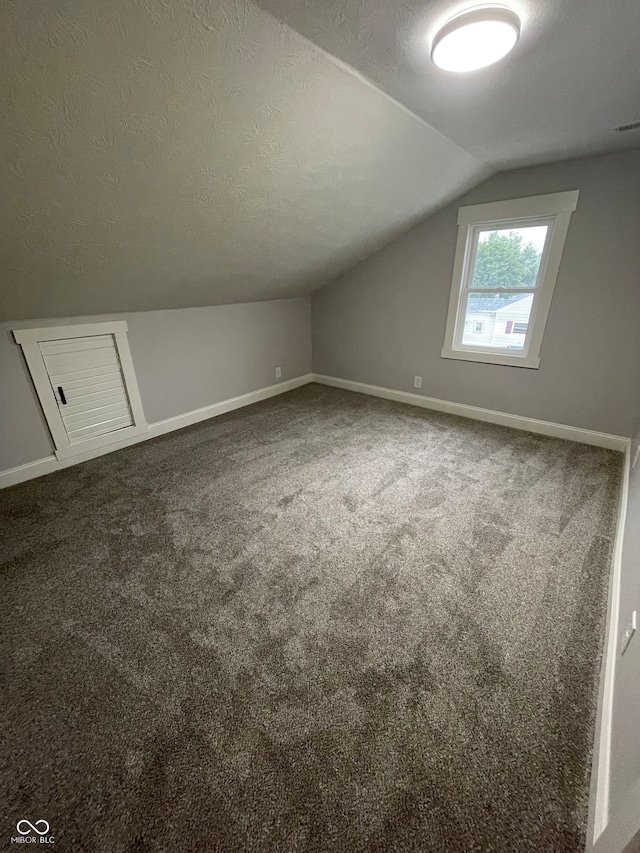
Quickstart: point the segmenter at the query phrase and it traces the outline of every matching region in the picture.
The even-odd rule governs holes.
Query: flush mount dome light
[[[473,8],[456,16],[445,24],[437,34],[433,42],[431,53],[432,62],[445,71],[464,72],[479,69],[494,63],[506,56],[513,48],[517,42],[520,34],[520,18],[510,9],[503,6]]]

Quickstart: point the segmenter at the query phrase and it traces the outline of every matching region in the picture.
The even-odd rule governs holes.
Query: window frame
[[[444,358],[538,369],[540,362],[540,351],[572,212],[576,209],[579,190],[570,191],[462,207],[458,211],[458,233],[444,345],[440,355]],[[535,286],[531,288],[469,288],[474,272],[479,233],[483,230],[498,230],[547,224],[548,228]],[[523,348],[519,351],[474,344],[462,344],[467,302],[470,293],[533,293],[533,301]]]

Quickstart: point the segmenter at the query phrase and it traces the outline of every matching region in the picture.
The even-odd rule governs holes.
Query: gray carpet
[[[4,678],[2,777],[4,814],[0,837],[7,843],[19,819],[49,821],[58,851],[214,851],[221,853],[488,853],[579,852],[584,842],[588,780],[608,573],[621,462],[619,454],[312,385],[266,402],[0,492],[2,515],[2,610]]]

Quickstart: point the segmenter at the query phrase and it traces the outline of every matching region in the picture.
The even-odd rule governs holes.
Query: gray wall
[[[610,814],[614,821],[624,808],[624,804],[632,786],[640,783],[640,633],[635,633],[623,657],[616,657],[612,727],[610,791]],[[631,468],[624,539],[623,544],[618,635],[621,636],[634,608],[640,614],[640,456],[635,466]],[[632,444],[632,463],[640,443],[640,428]],[[635,813],[636,826],[640,827],[640,813]]]
[[[146,418],[151,423],[196,409],[276,383],[275,366],[282,366],[282,381],[308,373],[311,365],[310,299],[304,298],[176,310],[2,323],[0,327],[0,471],[51,455],[53,446],[20,348],[14,341],[11,329],[119,319],[127,320],[130,346]]]
[[[423,395],[615,434],[630,435],[640,408],[640,150],[626,152],[497,174],[312,296],[313,370],[321,374],[413,392],[413,375],[423,375]],[[573,189],[581,190],[577,210],[573,214],[537,370],[442,359],[440,353],[444,337],[457,230],[457,206]]]

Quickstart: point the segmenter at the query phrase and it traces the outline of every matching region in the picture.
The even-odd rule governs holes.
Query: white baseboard
[[[312,374],[306,374],[261,389],[151,424],[146,433],[60,461],[52,455],[0,472],[0,489],[62,469],[123,448],[197,423],[202,421],[289,391],[313,381]]]
[[[315,374],[307,374],[161,421],[150,424],[148,433],[64,460],[59,460],[52,455],[0,472],[0,488],[7,487],[69,466],[196,423],[285,392],[308,383],[314,382],[434,410],[541,434],[594,445],[624,452],[629,446],[629,438],[529,418],[377,386]]]
[[[433,410],[509,427],[534,433],[625,452],[630,444],[630,438],[585,429],[492,410],[474,406],[442,400],[421,395],[313,373],[313,381],[322,384]]]
[[[192,425],[201,421],[218,416],[233,410],[256,403],[269,398],[289,391],[313,381],[312,374],[307,374],[263,388],[253,392],[232,398],[183,414],[154,423],[150,427],[153,437]]]
[[[631,804],[628,809],[623,808],[622,812],[629,811],[628,815],[616,815],[610,825],[610,805],[609,800],[612,722],[616,661],[617,657],[623,544],[628,500],[631,459],[631,446],[627,447],[624,458],[611,572],[609,583],[604,655],[601,671],[601,682],[593,757],[591,790],[590,795],[588,836],[586,850],[590,853],[618,853],[623,850],[627,842],[619,845],[615,840],[620,834],[624,835],[629,816],[633,818],[630,825],[634,825],[636,832],[640,826],[640,780],[636,786],[635,792],[630,792]],[[630,828],[627,841],[634,836]]]
[[[5,470],[0,473],[0,488],[4,488],[18,483],[48,474],[60,468],[66,467],[64,463],[56,459],[55,455],[51,455],[46,457]]]
[[[640,779],[636,779],[628,791],[624,801],[615,814],[611,816],[603,831],[592,845],[588,841],[585,849],[586,853],[636,853],[640,848]]]

